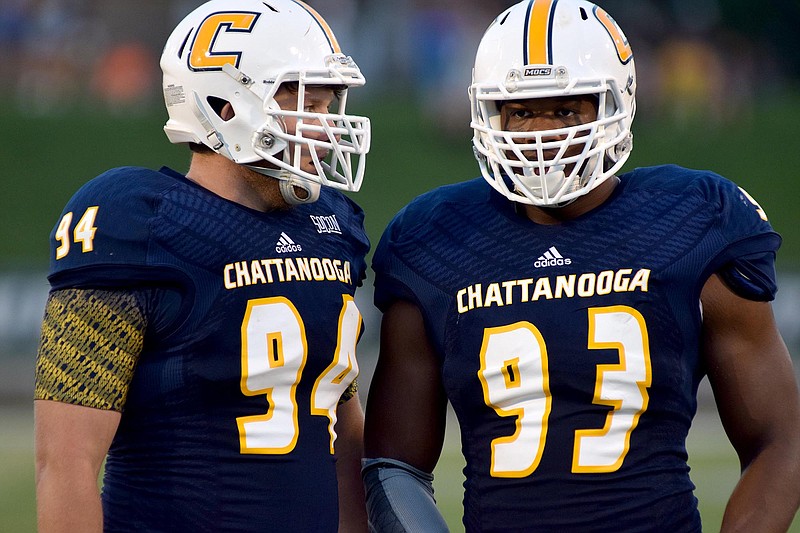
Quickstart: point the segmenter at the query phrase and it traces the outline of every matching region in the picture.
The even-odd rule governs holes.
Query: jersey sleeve
[[[405,284],[409,282],[404,279],[403,261],[398,250],[401,241],[404,235],[404,225],[405,214],[408,208],[404,208],[393,219],[383,233],[373,256],[372,267],[375,274],[375,280],[374,301],[377,308],[384,313],[395,300],[407,300],[418,303],[413,291]]]
[[[161,336],[168,334],[180,316],[181,296],[177,291],[164,288],[135,290],[64,289],[51,291],[47,299],[37,357],[34,398],[81,405],[106,410],[122,412],[137,361],[144,347],[146,333],[153,332]]]
[[[488,203],[505,199],[491,188],[482,177],[468,181],[440,186],[417,197],[397,213],[384,232],[374,253],[372,265],[375,275],[374,303],[384,313],[392,303],[398,300],[404,300],[415,304],[422,314],[430,340],[439,354],[445,353],[445,338],[448,324],[442,320],[455,305],[455,296],[449,288],[455,278],[460,278],[467,255],[465,250],[451,243],[464,238],[463,234],[478,230],[473,215]],[[437,237],[443,233],[449,236],[444,240]]]
[[[348,218],[350,227],[348,233],[351,237],[353,252],[353,279],[356,285],[360,287],[366,278],[367,265],[366,261],[366,257],[371,245],[364,225],[365,217],[363,209],[351,199],[341,194],[351,211]]]
[[[429,223],[429,214],[436,202],[428,202],[426,197],[421,201],[414,201],[398,213],[385,230],[374,253],[372,267],[375,274],[374,283],[374,302],[377,308],[384,312],[396,301],[401,300],[408,301],[416,305],[422,314],[430,340],[439,354],[444,353],[445,333],[447,325],[436,317],[444,317],[453,305],[452,297],[436,280],[445,264],[452,267],[452,261],[440,261],[439,253],[447,253],[439,250],[429,250],[421,231],[422,226]]]
[[[777,252],[781,244],[781,237],[772,227],[764,210],[756,200],[742,188],[723,178],[719,183],[717,192],[719,211],[717,222],[720,233],[727,243],[721,252],[714,259],[711,270],[719,274],[729,288],[743,298],[759,301],[769,301],[774,299],[777,289],[775,262]]]
[[[51,255],[49,281],[54,289],[73,287],[112,288],[133,286],[142,281],[152,282],[178,274],[151,262],[148,254],[151,246],[150,227],[157,221],[158,195],[166,185],[158,173],[145,169],[127,167],[108,171],[83,186],[68,202],[50,236]]]

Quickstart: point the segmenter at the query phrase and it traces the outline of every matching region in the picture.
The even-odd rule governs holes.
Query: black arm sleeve
[[[377,459],[363,459],[362,464],[362,476],[364,480],[367,499],[367,507],[371,532],[376,533],[445,533],[449,531],[445,521],[436,507],[432,486],[433,476],[401,461],[383,458]]]

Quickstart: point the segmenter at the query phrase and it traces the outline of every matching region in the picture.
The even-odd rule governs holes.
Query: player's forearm
[[[364,489],[360,471],[360,454],[348,453],[337,458],[337,471],[339,495],[339,531],[343,533],[366,533],[368,529]]]
[[[96,477],[87,471],[82,475],[63,475],[57,472],[57,468],[50,468],[45,465],[37,466],[37,481],[36,485],[38,533],[67,533],[72,532],[101,533],[103,529],[102,509]]]
[[[120,413],[53,401],[34,400],[37,510],[40,533],[67,532],[73,531],[90,532],[102,532],[102,508],[99,495],[98,480],[104,459],[120,419]]]
[[[361,461],[363,454],[363,413],[357,393],[338,407],[338,418],[336,426],[337,435],[336,450],[337,461],[336,465],[339,497],[339,531],[343,533],[366,533],[368,528],[364,489],[361,474]]]
[[[340,495],[339,500],[340,511],[339,520],[339,533],[365,533],[369,531],[363,490],[357,495],[350,494],[344,496]]]
[[[747,532],[751,533],[786,532],[790,526],[800,503],[800,461],[795,450],[785,451],[777,449],[772,449],[763,452],[745,469],[730,498],[723,519],[721,533]]]

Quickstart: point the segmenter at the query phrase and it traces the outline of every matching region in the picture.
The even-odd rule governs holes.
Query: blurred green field
[[[112,166],[137,165],[156,168],[165,164],[179,170],[187,169],[189,156],[187,149],[169,144],[161,130],[166,115],[160,111],[135,115],[114,115],[74,110],[55,116],[27,116],[8,108],[0,111],[4,139],[0,149],[4,171],[0,209],[0,269],[46,264],[48,249],[48,235],[66,201],[79,185]],[[785,236],[778,268],[800,271],[800,218],[795,204],[800,197],[800,182],[797,178],[800,156],[794,127],[800,122],[800,93],[776,97],[754,112],[733,123],[715,123],[701,119],[683,126],[640,112],[634,125],[635,148],[626,168],[671,162],[690,167],[716,170],[746,188],[765,208],[775,228]],[[464,116],[464,129],[445,136],[432,118],[401,99],[367,103],[352,111],[372,117],[373,139],[364,185],[356,197],[367,213],[367,231],[375,244],[387,222],[409,200],[434,186],[468,179],[480,175],[472,154],[468,116]]]

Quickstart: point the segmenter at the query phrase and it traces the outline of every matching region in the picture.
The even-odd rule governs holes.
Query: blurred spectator
[[[25,34],[29,27],[31,4],[30,0],[4,0],[4,4],[0,12],[0,45],[5,50],[14,50],[18,48],[25,38]]]
[[[756,92],[784,87],[800,78],[800,54],[795,53],[800,43],[800,3],[796,0],[765,0],[756,7],[748,0],[597,0],[598,4],[616,16],[637,51],[640,93],[654,95],[643,99],[642,116],[659,109],[681,121],[706,104],[718,106],[721,99],[727,102],[720,116],[742,116]],[[89,94],[98,94],[108,103],[143,106],[158,99],[158,82],[139,66],[144,53],[156,57],[171,25],[204,1],[195,0],[0,0],[0,44],[8,57],[0,66],[0,93],[17,93],[17,102],[31,112],[50,112],[81,102]],[[400,3],[383,0],[305,0],[336,26],[343,49],[354,57],[368,78],[367,93],[378,96],[389,95],[419,102],[432,122],[457,136],[469,133],[464,119],[472,60],[479,38],[492,18],[511,5],[514,0],[487,0],[472,4],[456,0],[412,0]],[[683,110],[677,110],[685,101],[690,106]]]
[[[488,1],[466,7],[459,0],[416,0],[409,17],[406,35],[411,68],[409,72],[416,96],[423,110],[435,125],[445,132],[454,136],[471,137],[469,123],[469,101],[467,91],[471,81],[471,71],[476,50],[481,37],[491,21],[505,9],[516,3],[512,1]]]
[[[98,62],[92,75],[91,82],[93,91],[107,106],[110,111],[115,112],[129,111],[134,108],[142,109],[146,104],[151,103],[153,95],[157,94],[158,79],[154,67],[154,59],[147,48],[143,44],[136,42],[118,44],[110,49]]]
[[[21,52],[27,33],[31,27],[32,8],[30,0],[3,0],[3,6],[0,10],[0,47],[5,53],[4,59],[0,64],[0,80],[11,80],[16,79],[24,64],[21,60]]]
[[[678,124],[684,125],[699,121],[709,124],[717,123],[724,118],[725,110],[729,103],[724,97],[724,67],[717,51],[708,42],[689,38],[674,38],[663,43],[658,50],[659,83],[657,96],[663,111]]]
[[[40,113],[57,111],[73,104],[84,93],[86,75],[95,47],[99,26],[91,23],[87,18],[86,3],[82,0],[31,0],[27,5],[27,15],[23,20],[25,27],[19,53],[24,66],[14,78],[18,104],[29,112]]]
[[[419,99],[424,112],[445,130],[461,129],[466,131],[469,124],[463,124],[470,111],[465,91],[470,82],[470,66],[479,37],[470,32],[469,23],[463,9],[460,10],[450,2],[440,2],[435,5],[418,5],[412,14],[408,29],[410,52],[416,66],[411,72],[415,94]]]

